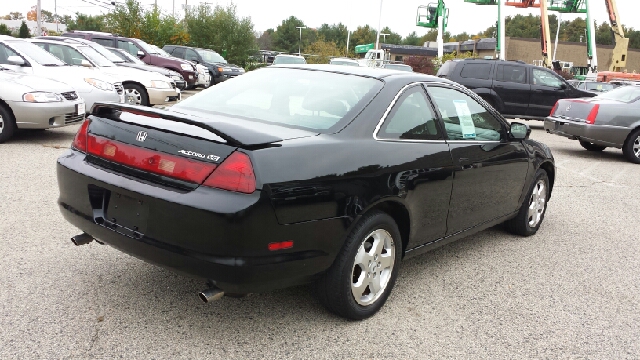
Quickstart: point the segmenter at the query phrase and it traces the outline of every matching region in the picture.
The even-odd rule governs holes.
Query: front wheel
[[[396,224],[390,216],[382,212],[375,211],[364,216],[348,237],[341,252],[336,258],[333,265],[318,282],[317,287],[319,300],[327,309],[345,318],[359,320],[367,318],[375,314],[385,303],[395,283],[399,268],[402,252],[402,244],[400,234]]]
[[[12,137],[16,129],[15,119],[14,118],[10,111],[9,111],[2,105],[0,105],[0,144],[6,141]]]
[[[510,232],[518,235],[527,236],[534,235],[538,230],[544,218],[547,206],[547,201],[550,194],[549,179],[546,171],[538,168],[533,185],[529,191],[516,217],[505,222],[506,229]]]
[[[603,151],[607,147],[594,144],[587,141],[581,140],[579,140],[580,145],[585,149],[588,151],[595,151],[593,152]]]
[[[633,163],[640,164],[640,128],[632,132],[626,141],[623,147],[623,152],[626,158]]]
[[[138,105],[149,106],[149,99],[147,93],[144,88],[138,85],[134,84],[124,84],[125,94],[125,103],[132,105]]]

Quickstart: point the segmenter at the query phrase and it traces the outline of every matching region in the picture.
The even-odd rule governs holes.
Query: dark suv
[[[187,87],[192,87],[197,82],[197,72],[193,64],[187,61],[173,57],[165,57],[158,53],[158,51],[145,42],[139,39],[122,37],[109,33],[89,31],[72,31],[62,34],[66,37],[79,38],[93,41],[106,47],[122,49],[139,58],[148,65],[158,66],[179,72],[187,83]]]
[[[544,120],[559,99],[569,98],[594,97],[593,93],[577,89],[551,70],[517,61],[486,60],[480,59],[465,59],[446,61],[439,70],[437,76],[449,79],[462,85],[475,92],[498,111],[505,116],[529,119]]]
[[[205,49],[174,45],[165,45],[162,49],[173,56],[200,64],[207,67],[211,75],[212,83],[216,84],[231,78],[244,74],[245,70],[238,66],[230,64],[220,55],[216,51]]]

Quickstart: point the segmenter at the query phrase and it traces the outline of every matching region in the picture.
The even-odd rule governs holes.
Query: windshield
[[[138,39],[134,39],[134,40],[136,43],[138,45],[143,48],[146,52],[150,54],[154,54],[161,55],[157,48],[154,48],[150,45],[143,41]]]
[[[91,47],[87,46],[81,46],[77,48],[89,59],[89,60],[95,64],[100,67],[115,67],[116,65],[110,61]]]
[[[597,82],[587,82],[586,85],[586,89],[589,90],[597,91],[602,92],[606,92],[614,89],[615,88],[612,84]]]
[[[36,45],[25,41],[6,41],[6,44],[10,47],[17,50],[25,55],[37,63],[44,66],[64,66],[65,63],[48,52],[42,49]]]
[[[359,65],[358,63],[353,61],[339,60],[332,60],[331,59],[330,64],[335,65],[339,65],[354,66],[358,67]]]
[[[597,96],[596,98],[600,99],[615,100],[625,102],[632,102],[637,100],[640,96],[640,87],[632,86],[623,86],[625,87],[620,87],[607,92],[603,94]]]
[[[198,54],[202,57],[205,62],[212,63],[227,63],[227,62],[222,56],[217,53],[213,51],[205,50],[196,50]]]
[[[127,60],[128,62],[140,65],[144,65],[147,63],[145,63],[137,57],[132,55],[129,53],[125,51],[119,51],[114,49],[113,51]]]
[[[382,88],[382,82],[371,78],[319,71],[279,68],[266,68],[248,73],[231,81],[226,81],[190,97],[173,106],[173,110],[179,112],[183,109],[199,111],[209,114],[217,114],[240,117],[252,121],[264,122],[327,133],[338,129],[356,116],[364,105]]]
[[[124,60],[110,51],[105,47],[97,43],[91,42],[91,44],[86,44],[110,61],[114,63],[120,63],[124,62]]]
[[[273,62],[273,64],[306,64],[306,63],[305,59],[301,57],[287,56],[276,56]]]

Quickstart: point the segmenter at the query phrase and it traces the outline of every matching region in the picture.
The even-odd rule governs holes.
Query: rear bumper
[[[259,192],[248,195],[200,187],[190,192],[178,191],[117,174],[86,162],[84,154],[71,150],[58,158],[57,171],[60,194],[58,202],[61,212],[67,221],[100,241],[145,261],[193,276],[210,279],[222,290],[237,293],[260,292],[309,282],[329,267],[341,247],[345,232],[345,223],[339,219],[318,221],[295,225],[279,225],[269,201]],[[96,221],[96,214],[100,213],[95,198],[95,188],[103,189],[111,196],[119,195],[145,203],[148,210],[146,225],[140,224],[139,234],[111,227],[108,204],[104,217],[106,222]],[[293,239],[295,245],[292,249],[273,252],[267,250],[268,243]],[[94,196],[90,198],[88,189],[91,184]],[[123,223],[116,219],[115,223]]]
[[[605,125],[589,124],[580,121],[564,119],[555,117],[546,117],[544,127],[546,132],[565,137],[574,140],[584,140],[598,145],[610,147],[622,148],[625,140],[630,132],[630,128]]]

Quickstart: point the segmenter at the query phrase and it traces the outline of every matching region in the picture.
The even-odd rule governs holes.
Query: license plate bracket
[[[123,194],[112,192],[109,200],[108,207],[105,212],[105,218],[106,222],[110,223],[115,231],[123,234],[129,236],[137,237],[136,234],[146,234],[149,209],[148,205],[142,200],[131,197]]]

